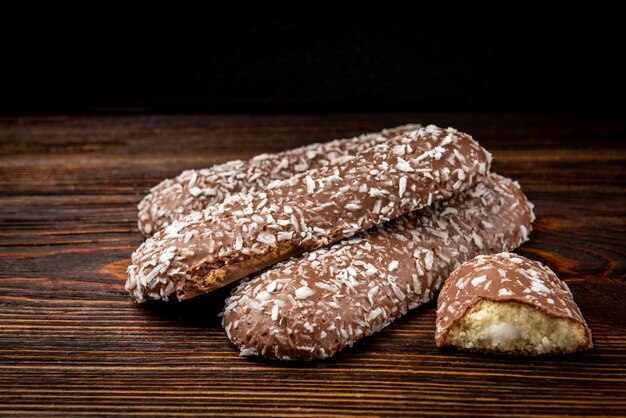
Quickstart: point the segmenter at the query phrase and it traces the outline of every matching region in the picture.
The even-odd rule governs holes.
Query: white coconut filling
[[[515,302],[495,302],[487,300],[482,300],[475,305],[458,321],[451,328],[446,339],[446,345],[451,345],[466,349],[481,351],[509,352],[532,355],[575,352],[587,345],[587,336],[582,325],[572,320],[551,316],[531,306]]]

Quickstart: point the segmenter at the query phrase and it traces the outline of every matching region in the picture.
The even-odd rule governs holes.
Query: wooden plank
[[[626,415],[626,209],[626,121],[619,117],[593,115],[509,114],[429,114],[141,116],[19,117],[0,120],[0,415],[219,415],[272,416],[285,412],[295,416],[408,415],[423,413],[434,415]],[[468,131],[495,154],[494,170],[517,179],[536,206],[537,221],[531,239],[519,252],[548,264],[569,284],[593,332],[595,347],[590,353],[536,359],[484,356],[434,348],[434,303],[419,308],[381,332],[325,361],[310,363],[280,363],[240,357],[226,337],[216,316],[229,289],[183,303],[135,305],[123,289],[129,255],[143,239],[136,230],[136,203],[150,186],[189,167],[198,167],[323,140],[376,130],[408,122],[431,122]]]

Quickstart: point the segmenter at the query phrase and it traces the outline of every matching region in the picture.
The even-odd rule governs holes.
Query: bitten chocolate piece
[[[568,353],[592,348],[591,333],[567,285],[557,277],[553,271],[537,262],[512,253],[502,253],[489,256],[479,256],[464,264],[454,271],[446,282],[439,296],[437,315],[436,340],[437,347],[447,345],[475,351],[529,355]]]
[[[221,203],[227,198],[236,193],[254,193],[262,190],[274,180],[284,180],[296,174],[328,165],[339,158],[358,153],[405,132],[419,129],[421,125],[407,124],[375,133],[365,134],[357,137],[312,144],[283,152],[259,155],[247,161],[236,160],[199,170],[186,170],[176,177],[164,180],[150,190],[138,205],[138,228],[146,236],[150,236],[172,223],[195,211],[199,211],[209,206]]]
[[[394,138],[358,154],[346,157],[332,165],[269,184],[263,192],[233,196],[223,203],[192,214],[172,224],[142,244],[132,256],[132,263],[127,270],[128,276],[126,288],[139,303],[149,299],[167,299],[175,292],[179,300],[211,291],[285,259],[335,242],[412,211],[417,210],[460,193],[483,178],[489,171],[490,155],[469,136],[450,128],[446,130],[430,126]]]
[[[311,360],[327,357],[386,326],[409,310],[429,301],[454,268],[475,255],[514,249],[527,239],[533,218],[532,207],[516,183],[492,173],[474,188],[447,201],[438,203],[420,212],[414,212],[328,248],[321,249],[273,267],[234,289],[225,306],[223,324],[231,341],[240,348],[242,354],[285,360]]]

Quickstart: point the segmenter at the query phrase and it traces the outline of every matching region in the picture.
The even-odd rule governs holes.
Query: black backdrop
[[[86,2],[28,3],[2,7],[2,66],[0,111],[5,114],[36,113],[139,112],[325,112],[337,111],[456,110],[522,111],[529,110],[587,111],[624,109],[624,69],[617,58],[624,54],[623,20],[616,11],[596,9],[569,9],[552,12],[523,3],[485,12],[456,10],[447,4],[440,10],[426,10],[420,5],[407,6],[402,3],[365,4],[341,7],[300,2],[201,7],[191,2],[146,3]]]

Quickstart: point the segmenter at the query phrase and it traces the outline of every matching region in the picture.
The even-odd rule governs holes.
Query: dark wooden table
[[[476,415],[626,415],[626,119],[606,116],[527,114],[378,114],[348,115],[22,117],[0,119],[0,415],[188,415],[225,414],[259,416],[286,413],[303,416],[455,414]],[[124,291],[125,269],[132,251],[143,241],[135,225],[137,202],[151,185],[182,170],[280,150],[320,140],[353,135],[409,122],[448,124],[473,134],[495,157],[494,170],[518,180],[536,207],[537,220],[531,240],[519,253],[546,263],[568,282],[593,332],[595,348],[587,353],[549,358],[507,358],[437,350],[434,344],[434,303],[416,310],[383,331],[328,360],[311,363],[277,363],[241,357],[226,337],[215,314],[220,310],[225,291],[183,303],[136,305]]]

